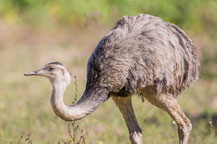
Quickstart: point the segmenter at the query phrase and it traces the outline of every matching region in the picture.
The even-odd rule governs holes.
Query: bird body
[[[130,17],[126,16],[119,20],[116,27],[107,34],[99,43],[89,59],[87,72],[88,76],[87,87],[98,84],[107,88],[111,91],[118,94],[121,91],[128,95],[130,95],[148,86],[156,86],[158,93],[169,93],[177,95],[194,81],[198,79],[199,74],[198,69],[199,65],[194,46],[191,41],[182,30],[173,24],[166,22],[159,18],[149,15],[138,15],[140,16]]]
[[[176,97],[187,87],[197,80],[199,75],[199,61],[197,57],[197,53],[192,42],[185,33],[185,32],[175,25],[164,21],[160,18],[149,15],[141,15],[132,17],[124,16],[110,32],[104,36],[97,46],[88,60],[87,69],[87,79],[86,88],[84,93],[77,103],[67,107],[63,102],[63,98],[64,92],[71,79],[69,71],[59,62],[53,62],[45,65],[42,69],[24,74],[27,76],[34,75],[44,76],[50,79],[53,89],[51,100],[51,104],[56,115],[63,119],[68,121],[81,119],[95,110],[111,96],[123,116],[129,131],[131,144],[142,144],[142,131],[137,122],[132,105],[131,100],[132,94],[136,93],[142,95],[151,103],[169,113],[178,126],[179,140],[179,144],[187,144],[192,126],[190,120],[185,116],[177,102]]]

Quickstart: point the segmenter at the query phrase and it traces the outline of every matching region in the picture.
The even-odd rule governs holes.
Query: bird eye
[[[54,70],[54,68],[50,67],[47,69],[50,71]]]

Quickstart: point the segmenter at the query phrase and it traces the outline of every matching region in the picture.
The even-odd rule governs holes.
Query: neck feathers
[[[52,107],[56,115],[63,119],[64,120],[68,121],[72,121],[82,119],[82,118],[96,110],[97,108],[109,98],[109,93],[107,89],[102,87],[98,87],[87,90],[86,89],[83,95],[76,104],[69,106],[65,105],[63,101],[64,92],[67,86],[67,84],[53,84],[53,89],[51,99],[50,99]]]

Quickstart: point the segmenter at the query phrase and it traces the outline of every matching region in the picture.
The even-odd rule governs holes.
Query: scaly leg
[[[169,113],[169,114],[174,120],[177,123],[178,127],[179,140],[179,144],[187,144],[188,142],[188,140],[192,127],[190,120],[188,119],[181,109],[177,101],[173,96],[169,95],[160,95],[154,94],[156,95],[150,95],[146,93],[144,93],[145,98],[151,103],[156,106],[164,110]]]
[[[112,96],[112,98],[115,103],[119,109],[122,114],[129,131],[130,138],[131,142],[131,144],[142,144],[142,131],[137,122],[132,105],[131,98],[131,96],[125,97],[120,97]]]

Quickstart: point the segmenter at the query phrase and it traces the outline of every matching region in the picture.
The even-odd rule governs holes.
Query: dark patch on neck
[[[52,62],[48,64],[60,65],[64,65],[62,63],[58,62]]]

